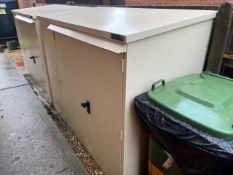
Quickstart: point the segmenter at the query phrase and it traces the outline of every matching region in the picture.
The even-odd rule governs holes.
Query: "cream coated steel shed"
[[[45,56],[50,76],[55,78],[50,82],[54,106],[61,111],[70,126],[98,163],[108,175],[139,175],[146,174],[147,162],[147,138],[136,120],[133,104],[133,100],[135,96],[148,90],[153,82],[162,78],[168,80],[190,73],[198,73],[202,71],[208,46],[213,20],[216,15],[216,11],[194,10],[179,10],[99,7],[88,7],[75,11],[70,11],[58,14],[38,15],[39,28],[42,38],[42,43],[45,49]],[[55,75],[53,70],[57,70],[60,73]]]
[[[38,14],[42,14],[45,15],[53,13],[62,12],[66,11],[73,8],[73,6],[63,5],[49,5],[41,7],[36,7],[21,9],[13,10],[14,17],[21,49],[23,54],[23,58],[26,70],[30,77],[38,88],[41,94],[46,100],[51,102],[51,96],[50,89],[48,81],[48,77],[47,68],[46,62],[44,62],[44,56],[42,48],[38,39],[42,38],[37,36],[40,34],[37,32],[36,19]]]

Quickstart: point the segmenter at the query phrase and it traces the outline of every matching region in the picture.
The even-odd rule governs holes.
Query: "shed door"
[[[62,94],[64,114],[69,125],[78,137],[82,143],[82,144],[87,145],[86,128],[86,121],[85,114],[82,108],[81,104],[83,97],[83,81],[82,77],[86,77],[81,73],[82,66],[80,63],[78,44],[77,40],[59,33],[55,33],[55,37],[57,52],[57,61],[59,66],[59,70],[61,79]]]
[[[84,95],[83,102],[90,102],[90,114],[85,113],[87,120],[87,127],[88,149],[94,158],[107,174],[116,175],[121,175],[121,134],[123,119],[123,114],[122,93],[123,81],[122,64],[123,54],[117,54],[83,42],[78,42],[78,49],[80,52],[80,61],[83,78],[82,82],[84,86]]]
[[[123,74],[122,69],[123,55],[122,51],[123,47],[114,44],[110,41],[105,41],[100,38],[96,38],[91,36],[87,36],[79,32],[70,30],[59,26],[50,25],[47,29],[54,31],[57,50],[57,55],[62,83],[62,89],[64,108],[67,114],[67,119],[72,128],[94,158],[107,174],[116,175],[121,175],[121,169],[122,137],[123,119]],[[110,42],[106,49],[101,48],[106,46],[106,42]],[[90,107],[90,112],[88,112],[88,102]],[[109,51],[105,49],[116,51],[116,52]]]
[[[64,111],[63,106],[62,91],[61,84],[61,80],[58,63],[56,48],[55,37],[53,36],[55,36],[53,32],[47,29],[48,25],[48,23],[40,21],[40,31],[43,36],[41,38],[43,43],[45,54],[45,59],[48,69],[49,84],[51,89],[52,101],[55,107],[58,112],[62,112]]]
[[[15,19],[16,24],[19,37],[20,45],[23,52],[25,66],[30,76],[39,89],[44,98],[48,99],[48,96],[46,84],[46,78],[45,69],[41,55],[37,36],[36,28],[34,23],[31,24],[26,22]]]

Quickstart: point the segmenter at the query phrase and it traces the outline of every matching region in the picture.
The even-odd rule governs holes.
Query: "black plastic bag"
[[[147,97],[147,93],[141,95],[136,97],[134,101],[134,106],[136,111],[138,115],[139,122],[146,132],[150,135],[166,150],[172,155],[179,167],[185,175],[233,175],[233,140],[226,140],[217,138],[210,135],[195,128],[188,124],[177,119],[164,110],[158,107],[151,103]]]

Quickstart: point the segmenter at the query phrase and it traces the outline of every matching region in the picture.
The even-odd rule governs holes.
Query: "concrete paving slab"
[[[17,86],[19,86],[23,85],[28,84],[28,83],[20,72],[16,69],[15,65],[12,64],[6,57],[3,53],[0,53],[0,90],[2,89],[9,88]]]
[[[67,142],[45,109],[42,104],[29,85],[17,87],[12,87],[8,89],[0,90],[0,175],[73,175],[84,175],[86,173],[80,162],[74,153],[71,147]],[[0,78],[0,85],[2,80],[5,82],[9,81],[11,86],[13,85],[11,76],[7,76],[8,69],[0,69],[0,77],[4,76],[6,78]],[[23,78],[15,74],[21,80]],[[10,69],[14,70],[11,66]]]
[[[10,64],[11,63],[9,59],[2,53],[0,53],[0,65],[5,64]]]

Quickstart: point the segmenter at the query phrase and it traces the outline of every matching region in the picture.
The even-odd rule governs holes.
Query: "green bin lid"
[[[151,102],[165,110],[176,118],[187,123],[200,130],[217,137],[227,139],[233,139],[233,80],[228,78],[213,74],[211,73],[205,72],[201,74],[194,74],[179,78],[165,83],[165,81],[161,80],[153,84],[152,89],[148,92],[148,96]],[[160,82],[163,85],[159,85]]]

